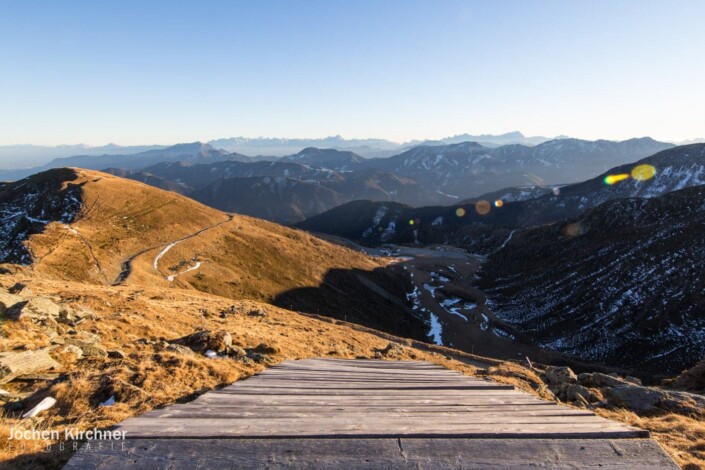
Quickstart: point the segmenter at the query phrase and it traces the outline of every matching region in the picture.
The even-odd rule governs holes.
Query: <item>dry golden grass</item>
[[[211,359],[201,356],[188,356],[164,351],[160,341],[175,339],[201,329],[231,332],[234,344],[248,349],[263,343],[275,348],[274,361],[318,357],[355,358],[359,357],[374,358],[389,342],[389,335],[355,330],[344,325],[319,320],[251,300],[235,301],[193,290],[130,286],[113,287],[57,280],[28,270],[12,276],[0,276],[0,285],[5,288],[17,282],[26,283],[35,295],[51,295],[69,304],[91,308],[101,318],[80,323],[75,329],[100,335],[103,346],[109,349],[120,349],[128,355],[123,359],[75,359],[54,354],[55,358],[62,363],[65,375],[60,383],[37,390],[28,404],[32,406],[46,396],[53,396],[58,402],[55,407],[28,422],[8,414],[0,422],[0,439],[7,436],[10,427],[34,425],[51,429],[107,427],[134,415],[179,401],[249,376],[263,367],[260,363],[246,364],[230,359]],[[54,468],[70,456],[70,452],[60,452],[54,448],[51,453],[37,454],[31,449],[0,449],[0,460],[8,467]],[[40,327],[28,321],[7,321],[0,327],[6,338],[0,341],[6,349],[22,346],[31,349],[48,344],[48,339]],[[392,359],[428,360],[472,375],[475,368],[434,352],[427,352],[404,346],[404,352]],[[216,313],[232,305],[240,312],[221,319]],[[112,394],[119,397],[118,403],[110,407],[97,406]],[[247,314],[254,309],[265,311],[266,317],[255,317]],[[7,388],[15,392],[25,392],[12,382]],[[199,310],[205,307],[211,314],[204,318]],[[141,345],[142,338],[155,343]]]
[[[705,469],[705,424],[703,420],[671,413],[658,416],[641,417],[631,411],[623,410],[609,410],[597,408],[596,412],[600,415],[613,420],[619,421],[650,431],[652,435],[681,467],[688,470],[700,470]]]

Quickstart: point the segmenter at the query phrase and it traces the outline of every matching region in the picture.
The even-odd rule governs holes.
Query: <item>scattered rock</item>
[[[236,358],[242,358],[247,356],[247,354],[246,350],[240,347],[233,345],[226,351],[226,354],[231,357]]]
[[[576,398],[573,403],[577,406],[581,407],[582,408],[586,408],[590,406],[590,403],[581,395],[576,395]]]
[[[186,336],[173,341],[170,343],[187,346],[196,352],[203,353],[208,350],[211,350],[217,353],[225,353],[232,344],[232,336],[226,331],[219,331],[214,333],[209,330],[204,330]]]
[[[4,315],[8,310],[12,309],[12,307],[16,305],[26,301],[24,298],[10,293],[7,293],[0,289],[0,314]]]
[[[671,384],[673,387],[682,389],[687,391],[698,392],[705,392],[705,359],[704,359],[691,368],[681,373]]]
[[[82,339],[74,338],[73,337],[64,339],[66,344],[73,345],[79,347],[82,351],[84,356],[89,357],[101,357],[103,358],[108,357],[108,353],[106,349],[100,345],[93,341]]]
[[[581,398],[588,403],[595,398],[593,394],[590,389],[584,386],[576,384],[569,384],[566,388],[566,397],[567,401],[572,402],[577,401]]]
[[[247,352],[247,357],[252,360],[258,363],[273,363],[274,361],[272,358],[265,354],[259,353],[251,350]]]
[[[705,396],[686,392],[668,391],[670,392],[665,392],[659,404],[660,407],[676,413],[693,416],[701,418],[705,415]]]
[[[259,309],[254,309],[249,312],[249,316],[254,317],[265,317],[267,316],[265,312]]]
[[[99,317],[92,310],[85,307],[71,308],[64,306],[63,310],[62,310],[57,319],[57,322],[67,324],[71,326],[75,326],[84,321],[88,319],[96,320]]]
[[[549,366],[544,373],[546,380],[549,384],[556,385],[562,385],[568,383],[574,383],[577,381],[577,377],[575,373],[568,367],[564,366]]]
[[[611,405],[626,408],[635,411],[645,413],[650,413],[658,410],[659,401],[666,396],[664,392],[649,388],[635,385],[626,384],[604,388],[604,396]]]
[[[375,350],[375,357],[379,358],[382,357],[398,357],[404,354],[405,350],[401,344],[394,342],[390,342],[386,347],[381,349]]]
[[[619,378],[614,376],[596,372],[591,374],[580,374],[579,381],[580,384],[586,386],[598,387],[602,387],[609,386],[607,387],[618,386],[627,384],[629,383]]]
[[[93,403],[99,405],[112,397],[119,402],[127,403],[146,400],[150,397],[144,390],[123,380],[104,375],[101,380],[98,393],[92,397]]]
[[[108,353],[108,357],[114,359],[124,359],[126,358],[126,354],[121,350],[109,350]]]
[[[630,376],[626,376],[622,378],[624,381],[637,385],[643,385],[641,379],[634,377]]]
[[[5,383],[10,381],[16,377],[37,372],[41,372],[53,369],[58,371],[62,366],[49,355],[49,348],[39,350],[18,352],[10,352],[0,353],[0,383]]]
[[[262,343],[253,348],[249,350],[257,353],[270,355],[274,354],[278,354],[280,352],[279,348],[265,344],[266,343]]]
[[[24,300],[16,303],[7,309],[6,315],[15,320],[20,320],[29,319],[35,321],[42,320],[51,317],[57,318],[65,308],[46,298],[40,297],[35,297],[28,300]]]
[[[181,354],[189,356],[195,356],[195,354],[193,350],[185,346],[177,344],[169,344],[166,348],[166,350],[172,352]]]
[[[70,354],[75,356],[75,360],[81,359],[83,356],[83,350],[79,347],[75,345],[71,344],[69,344],[62,348],[60,352],[62,354]]]

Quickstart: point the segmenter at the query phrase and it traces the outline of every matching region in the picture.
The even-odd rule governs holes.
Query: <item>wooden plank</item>
[[[509,413],[505,410],[490,412],[470,412],[464,413],[454,410],[447,411],[389,410],[376,411],[340,410],[333,410],[322,413],[314,408],[296,411],[282,411],[278,409],[269,411],[259,410],[220,410],[216,413],[211,410],[182,410],[170,408],[156,413],[149,413],[140,416],[147,418],[182,418],[186,419],[201,418],[206,419],[210,417],[217,420],[245,418],[264,419],[270,420],[279,418],[284,419],[312,418],[317,417],[340,418],[347,419],[362,416],[365,420],[388,418],[418,418],[426,420],[431,420],[443,417],[465,417],[468,421],[473,423],[485,421],[492,422],[492,416],[500,420],[505,419],[509,414],[514,419],[525,417],[540,418],[549,422],[558,417],[586,417],[595,416],[591,412],[574,410],[534,411],[514,411]]]
[[[280,392],[264,387],[228,387],[208,392],[214,394],[237,394],[241,395],[266,393],[274,395],[292,395],[294,391],[298,390],[302,392],[296,394],[323,395],[329,395],[333,396],[337,395],[352,394],[359,396],[417,396],[422,397],[431,394],[424,391],[426,389],[391,390],[381,389],[383,390],[345,389],[323,389],[318,393],[316,393],[317,388],[307,388],[303,387],[299,388],[291,387],[287,388],[285,392]],[[458,389],[441,389],[432,391],[432,396],[440,396],[493,395],[502,395],[509,394],[526,395],[524,392],[516,391],[512,388],[500,387],[482,387],[478,388]]]
[[[209,411],[216,413],[231,411],[280,412],[285,413],[291,411],[296,412],[310,410],[319,412],[323,414],[351,411],[363,413],[383,412],[387,410],[392,413],[399,411],[438,412],[450,411],[460,413],[582,413],[595,414],[590,411],[556,406],[552,403],[540,404],[540,406],[508,405],[456,406],[446,406],[442,405],[434,406],[400,406],[396,405],[388,406],[332,406],[328,407],[283,405],[275,407],[265,406],[233,405],[227,403],[218,405],[189,403],[173,405],[168,407],[151,411],[140,416],[144,416],[154,413],[171,410],[192,411],[190,410]]]
[[[166,438],[171,437],[209,438],[222,437],[263,437],[267,436],[296,438],[301,436],[320,437],[358,436],[363,437],[398,436],[422,437],[433,436],[441,437],[544,438],[629,438],[648,437],[648,432],[607,421],[599,423],[590,417],[568,418],[563,422],[555,422],[556,418],[551,419],[552,422],[533,422],[529,419],[520,418],[474,423],[469,420],[454,420],[443,416],[443,422],[430,423],[426,418],[399,418],[384,420],[348,419],[339,418],[329,419],[323,417],[287,419],[222,419],[216,420],[211,417],[206,419],[186,419],[132,418],[124,422],[119,429],[127,432],[128,438],[141,437]],[[584,419],[593,421],[583,423]]]
[[[550,468],[676,468],[668,456],[648,436],[648,432],[596,416],[591,412],[544,401],[519,390],[470,377],[423,362],[397,362],[334,360],[288,361],[241,382],[205,394],[190,403],[178,404],[126,420],[118,427],[127,433],[126,449],[81,449],[65,468],[258,468],[274,466],[296,468],[483,468],[518,469],[529,465]]]
[[[125,441],[125,448],[109,450],[107,441],[100,452],[96,442],[89,442],[90,448],[85,445],[77,452],[64,468],[68,470],[96,469],[101,470],[145,468],[179,470],[227,468],[255,469],[276,467],[297,469],[304,468],[330,469],[351,468],[371,470],[381,468],[416,469],[420,468],[483,470],[489,468],[504,470],[515,470],[533,466],[550,469],[571,468],[618,470],[637,469],[654,469],[675,470],[679,468],[654,441],[645,439],[596,440],[544,439],[446,439],[385,438],[379,439],[171,439],[158,440],[138,439]]]

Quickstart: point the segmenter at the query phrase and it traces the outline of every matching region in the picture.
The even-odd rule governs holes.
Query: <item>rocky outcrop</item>
[[[697,364],[682,373],[673,381],[672,386],[679,389],[695,392],[705,393],[705,358]]]
[[[48,348],[33,351],[11,352],[0,353],[0,383],[6,383],[20,376],[54,369],[59,370],[62,366],[50,356]]]
[[[623,377],[599,373],[583,373],[576,376],[569,367],[548,367],[543,374],[544,379],[550,389],[559,399],[581,407],[600,406],[610,408],[624,408],[642,414],[652,414],[662,411],[668,411],[686,415],[705,416],[705,396],[690,393],[643,386],[638,379],[631,377]]]

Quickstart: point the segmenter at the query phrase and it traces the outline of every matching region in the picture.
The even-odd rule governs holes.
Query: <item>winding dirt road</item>
[[[138,257],[150,251],[163,247],[169,247],[190,239],[195,237],[205,232],[229,222],[232,221],[234,216],[230,213],[227,220],[222,221],[203,228],[189,235],[173,241],[158,244],[158,245],[151,246],[131,255],[122,261],[121,266],[121,271],[112,284],[114,286],[123,284],[132,273],[132,262]],[[158,259],[155,259],[154,265],[157,266]],[[166,251],[162,251],[159,255],[163,255]],[[158,269],[156,268],[159,273],[162,274]]]

